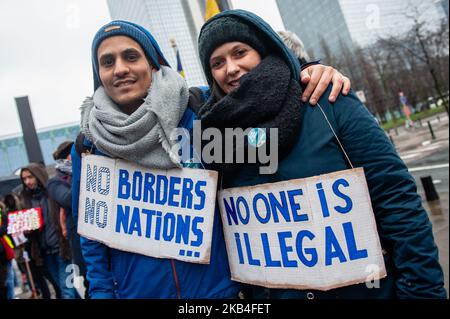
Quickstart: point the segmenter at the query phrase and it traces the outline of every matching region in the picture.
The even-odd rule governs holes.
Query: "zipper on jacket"
[[[181,299],[180,292],[180,290],[178,278],[177,274],[174,260],[172,259],[171,261],[173,273],[174,278],[176,287],[177,294],[177,298],[180,299]]]

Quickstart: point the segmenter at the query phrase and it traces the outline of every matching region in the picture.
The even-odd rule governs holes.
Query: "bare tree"
[[[448,47],[449,41],[449,34],[447,21],[443,18],[439,28],[436,30],[430,30],[424,21],[421,21],[421,12],[418,7],[413,7],[405,17],[409,18],[413,23],[411,28],[404,37],[393,37],[381,40],[387,47],[400,49],[400,53],[417,61],[425,66],[425,70],[429,73],[435,93],[442,100],[446,110],[449,114],[448,103],[444,96],[445,87],[448,91],[448,81],[444,82],[446,77],[448,78],[448,70],[446,76],[444,72],[440,71],[443,64],[447,61],[447,66],[449,51]]]
[[[338,58],[332,52],[325,39],[321,37],[320,44],[322,50],[323,56],[322,60],[327,64],[339,69],[342,69],[342,65],[340,65],[340,62]]]
[[[420,18],[424,11],[414,7],[406,17],[412,21],[410,29],[403,34],[380,39],[368,47],[362,48],[355,44],[350,48],[342,41],[340,41],[340,51],[332,51],[327,44],[326,39],[322,39],[320,43],[324,63],[331,65],[350,77],[354,89],[364,91],[367,99],[367,105],[372,112],[378,113],[382,121],[386,120],[385,114],[397,115],[402,113],[398,92],[403,91],[408,97],[413,106],[419,105],[426,107],[430,95],[439,97],[443,102],[448,114],[448,100],[444,97],[448,96],[449,84],[449,29],[446,18],[443,18],[438,28],[432,29]]]

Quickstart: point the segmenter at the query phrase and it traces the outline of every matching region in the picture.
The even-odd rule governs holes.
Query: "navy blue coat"
[[[265,289],[255,286],[249,286],[256,297],[285,298],[300,298],[315,296],[322,298],[446,298],[443,280],[443,274],[438,258],[438,251],[434,241],[431,225],[426,212],[422,206],[420,197],[417,193],[415,181],[383,131],[366,108],[352,92],[347,96],[340,95],[335,103],[331,104],[327,99],[331,90],[331,85],[319,101],[355,168],[363,167],[367,181],[382,247],[386,251],[384,255],[387,273],[387,277],[381,280],[379,289],[368,289],[365,284],[355,285],[323,292],[281,289]],[[308,177],[348,169],[350,167],[320,109],[307,104],[301,108],[301,127],[296,144],[287,156],[280,161],[277,172],[272,175],[259,175],[258,168],[244,168],[223,188],[254,185]],[[243,10],[232,10],[220,13],[209,21],[228,16],[242,19],[266,35],[266,39],[291,69],[291,77],[298,80],[298,61],[266,22],[254,14]]]
[[[334,105],[327,101],[331,86],[319,102],[338,136],[354,167],[363,167],[367,181],[382,247],[386,251],[385,258],[387,277],[381,280],[379,289],[368,289],[365,284],[355,285],[323,292],[312,291],[252,288],[256,297],[285,298],[306,298],[308,292],[319,298],[446,298],[443,280],[443,274],[438,258],[438,251],[433,238],[431,224],[421,202],[421,197],[417,194],[415,181],[384,132],[366,108],[352,92],[347,96],[339,96]],[[289,154],[280,161],[277,172],[272,175],[259,175],[256,168],[243,170],[224,187],[248,186],[314,176],[351,168],[350,167],[320,109],[307,104],[301,110],[301,127],[296,144]]]
[[[66,216],[66,225],[68,233],[68,238],[72,254],[72,259],[75,264],[78,265],[81,275],[85,276],[86,272],[86,267],[82,256],[80,244],[80,237],[77,232],[76,227],[76,222],[72,213],[72,176],[68,175],[57,170],[56,175],[48,181],[47,190],[50,197],[60,206],[65,210]]]

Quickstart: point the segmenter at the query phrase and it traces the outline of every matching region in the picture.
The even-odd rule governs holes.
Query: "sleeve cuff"
[[[301,66],[301,71],[302,71],[308,67],[312,65],[316,65],[321,63],[319,62],[322,60],[318,59],[320,60],[316,60],[304,63]]]

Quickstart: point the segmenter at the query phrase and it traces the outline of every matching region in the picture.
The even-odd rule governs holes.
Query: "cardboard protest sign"
[[[364,172],[362,168],[357,168],[314,177],[253,186],[226,189],[219,192],[218,199],[224,230],[232,279],[238,281],[273,288],[286,288],[326,290],[386,277],[384,261]]]
[[[93,155],[83,156],[81,173],[78,224],[78,233],[87,238],[101,242],[113,248],[159,258],[170,258],[197,263],[209,263],[217,186],[217,172],[205,170],[193,169],[150,170],[124,161]]]
[[[11,234],[11,238],[13,239],[14,245],[16,247],[21,245],[27,242],[28,240],[26,236],[25,236],[23,232],[18,232],[20,233],[15,233]]]
[[[42,212],[40,207],[35,207],[37,208],[33,208],[11,212],[8,213],[8,223],[7,234],[15,234],[22,233],[25,231],[30,231],[40,229],[43,227],[43,221]]]

